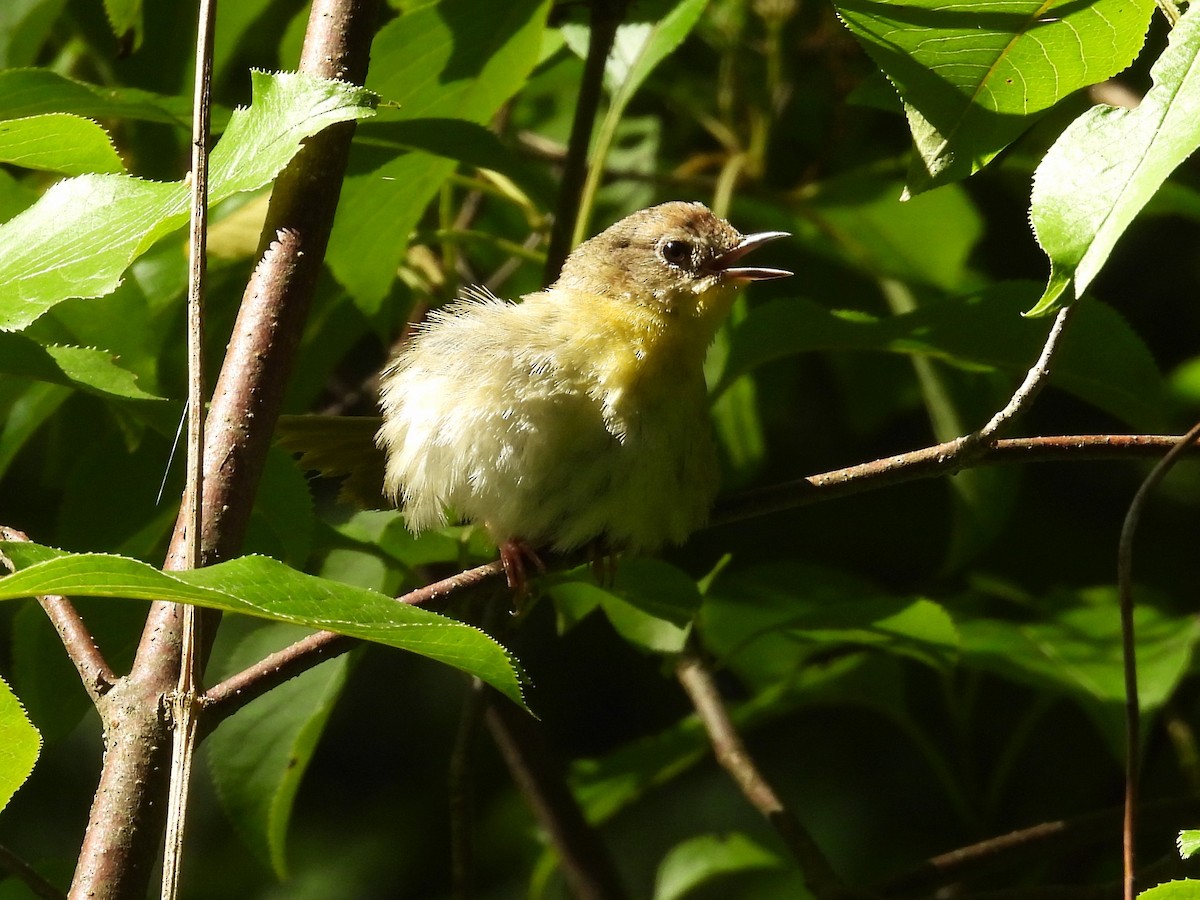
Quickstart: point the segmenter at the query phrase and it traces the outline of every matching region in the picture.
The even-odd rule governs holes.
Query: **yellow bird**
[[[563,552],[596,540],[607,550],[652,551],[668,542],[679,543],[705,521],[719,484],[702,366],[705,354],[739,287],[751,281],[789,276],[788,270],[738,266],[744,254],[786,232],[742,234],[699,203],[669,202],[631,214],[580,246],[568,257],[555,284],[513,305],[477,288],[429,317],[382,371],[382,423],[375,440],[386,456],[385,493],[404,510],[407,525],[415,532],[445,525],[449,515],[483,526],[498,546],[511,587],[524,585],[526,558],[541,567],[534,549],[547,544]]]

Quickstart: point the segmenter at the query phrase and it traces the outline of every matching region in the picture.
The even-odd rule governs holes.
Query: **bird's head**
[[[742,266],[738,264],[747,253],[768,241],[787,236],[786,232],[765,232],[743,235],[700,203],[669,202],[631,214],[579,246],[566,260],[556,286],[603,296],[619,298],[650,307],[670,318],[716,319],[725,315],[735,289],[748,282],[786,277],[793,273],[780,269]]]

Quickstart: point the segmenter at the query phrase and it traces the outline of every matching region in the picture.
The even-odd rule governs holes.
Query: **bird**
[[[586,545],[614,552],[650,553],[684,540],[706,521],[720,482],[703,372],[704,358],[740,287],[755,281],[788,277],[789,270],[739,265],[747,252],[789,233],[769,231],[744,235],[699,202],[671,201],[635,212],[578,246],[565,261],[555,283],[512,304],[479,287],[465,290],[455,301],[429,314],[386,364],[380,379],[381,424],[375,441],[386,457],[384,493],[400,509],[414,534],[457,520],[482,526],[498,548],[509,587],[524,591],[527,559],[543,569],[538,548],[566,552]]]

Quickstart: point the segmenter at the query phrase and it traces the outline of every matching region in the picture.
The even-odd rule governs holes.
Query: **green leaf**
[[[902,3],[867,0],[834,0],[840,15],[904,99],[917,153],[907,181],[910,194],[966,177],[984,166],[1046,110],[1079,88],[1101,82],[1127,67],[1140,50],[1154,6],[1153,0],[1017,0],[1002,4],[963,0],[918,0]]]
[[[1150,70],[1154,84],[1136,109],[1120,109],[1100,104],[1082,115],[1063,132],[1040,163],[1034,177],[1030,217],[1039,243],[1050,259],[1051,271],[1045,292],[1029,315],[1042,315],[1081,296],[1102,269],[1118,239],[1174,169],[1193,153],[1200,143],[1200,11],[1193,5],[1170,32],[1169,45]]]
[[[1122,745],[1125,693],[1119,616],[1115,589],[1104,587],[1065,598],[1067,605],[1042,602],[1055,611],[1051,619],[1033,622],[1017,622],[994,619],[959,620],[964,663],[1016,681],[1069,696],[1091,714],[1116,752]],[[1162,707],[1187,672],[1193,649],[1200,638],[1200,624],[1190,617],[1173,617],[1147,606],[1134,609],[1140,704],[1147,715]]]
[[[718,394],[743,373],[770,360],[802,352],[860,350],[927,355],[961,365],[995,367],[1023,376],[1036,358],[1045,339],[1046,325],[1020,316],[1039,288],[1032,282],[1001,282],[973,295],[927,304],[910,313],[881,319],[862,313],[829,311],[809,301],[794,299],[775,301],[752,309],[746,319],[733,329],[728,363],[713,391]],[[1091,301],[1081,308],[1066,333],[1049,382],[1138,427],[1157,428],[1163,416],[1165,384],[1149,351],[1118,314],[1099,302]]]
[[[107,132],[94,121],[69,114],[59,113],[0,121],[0,161],[23,167],[75,175],[87,173],[122,173],[124,166]]]
[[[605,67],[605,85],[610,95],[609,106],[599,127],[589,155],[589,169],[583,204],[575,230],[575,242],[583,241],[590,212],[588,197],[594,198],[598,186],[601,171],[609,160],[625,110],[640,86],[665,57],[675,50],[694,27],[707,4],[707,0],[681,0],[664,16],[650,21],[628,22],[618,27]],[[562,30],[567,43],[579,56],[586,56],[589,39],[589,29],[579,26],[566,25]]]
[[[36,62],[38,53],[65,5],[65,0],[9,0],[0,6],[0,69],[4,69],[31,66]]]
[[[984,220],[964,188],[954,185],[901,203],[898,198],[902,187],[894,177],[859,171],[826,180],[814,188],[806,199],[805,216],[797,218],[791,228],[804,243],[829,252],[840,261],[878,277],[895,278],[912,285],[931,285],[945,291],[957,292],[969,288],[968,257],[984,233]],[[938,240],[930,240],[928,235],[937,233]]]
[[[376,147],[392,153],[401,150],[419,151],[479,168],[492,170],[508,176],[528,191],[543,206],[553,206],[557,185],[542,168],[535,166],[501,141],[496,134],[477,122],[450,118],[396,118],[404,111],[380,110],[380,115],[358,131],[355,144],[360,147]]]
[[[653,652],[678,654],[683,648],[691,621],[700,607],[700,592],[693,579],[680,570],[661,561],[643,558],[621,559],[610,587],[604,589],[595,583],[587,566],[545,585],[545,590],[568,615],[568,619],[578,620],[597,606],[601,608],[617,632],[628,641]]]
[[[57,385],[11,381],[0,382],[0,442],[0,478],[4,474],[25,444],[72,393]]]
[[[55,384],[79,388],[100,396],[143,400],[160,398],[141,389],[137,384],[137,376],[117,365],[113,356],[105,351],[89,348],[54,346],[41,346],[23,335],[0,332],[0,373]]]
[[[30,68],[0,71],[0,119],[11,119],[50,113],[70,113],[96,119],[119,118],[136,119],[173,125],[186,133],[190,130],[191,97],[169,97],[135,89],[93,85],[65,77],[48,69]],[[214,109],[214,128],[217,128],[218,111]]]
[[[444,0],[417,8],[385,25],[373,41],[371,74],[367,86],[400,108],[396,114],[406,119],[460,119],[479,124],[487,121],[522,85],[538,59],[550,0],[523,0],[498,6],[483,0]],[[441,184],[455,169],[454,161],[410,151],[369,172],[346,178],[326,259],[335,276],[366,312],[374,311],[389,290],[406,249],[408,237]]]
[[[954,622],[944,608],[930,600],[887,596],[878,588],[847,573],[796,563],[765,565],[717,579],[705,597],[698,625],[708,647],[750,682],[764,687],[790,678],[804,660],[815,651],[833,645],[873,648],[915,659],[939,668],[951,666],[958,657],[959,636]]]
[[[0,226],[0,269],[7,274],[0,286],[0,331],[24,328],[54,305],[70,297],[99,297],[115,289],[124,270],[157,239],[181,226],[188,217],[188,188],[184,182],[159,183],[112,174],[82,176],[57,183],[32,207]],[[253,73],[254,102],[250,108],[236,112],[211,157],[211,204],[239,192],[256,190],[268,183],[298,150],[303,139],[334,123],[370,115],[371,96],[360,88],[293,73]]]
[[[1200,896],[1200,880],[1189,879],[1174,880],[1149,889],[1138,894],[1138,900],[1198,900]]]
[[[682,0],[660,19],[626,22],[618,27],[612,48],[605,65],[605,86],[612,98],[612,105],[622,110],[652,72],[667,56],[677,48],[692,30],[707,5],[708,0]],[[563,26],[562,32],[568,46],[582,58],[586,57],[590,30],[587,26],[568,24]]]
[[[128,42],[132,50],[138,49],[141,45],[143,30],[142,0],[104,0],[104,8],[115,36],[122,42]]]
[[[23,784],[32,771],[40,753],[41,745],[41,736],[28,719],[20,702],[4,680],[0,678],[0,809],[4,808],[18,788]]]
[[[1177,839],[1177,844],[1178,850],[1182,858],[1186,859],[1190,858],[1200,851],[1200,830],[1184,830],[1179,832]]]
[[[296,793],[345,680],[349,660],[344,656],[327,661],[280,685],[222,722],[204,744],[217,795],[243,841],[282,879],[287,879],[286,835]],[[219,647],[213,653],[218,662],[216,678],[227,677],[304,637],[307,631],[290,625],[271,624],[248,633],[230,653]]]
[[[519,671],[507,651],[481,630],[425,610],[400,603],[382,594],[306,575],[267,557],[242,557],[203,569],[165,573],[134,559],[100,554],[70,554],[29,543],[4,542],[0,547],[19,571],[0,580],[0,600],[50,594],[158,600],[190,604],[331,631],[409,651],[454,666],[486,682],[518,703],[522,703]]]
[[[692,837],[673,847],[662,860],[657,873],[653,900],[679,900],[700,885],[723,876],[750,870],[781,868],[784,862],[776,855],[739,832],[726,835],[709,834]]]

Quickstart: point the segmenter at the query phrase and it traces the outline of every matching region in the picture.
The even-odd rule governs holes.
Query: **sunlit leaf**
[[[1030,315],[1046,313],[1081,296],[1103,267],[1118,239],[1168,176],[1200,145],[1200,10],[1193,5],[1171,31],[1169,45],[1150,70],[1154,84],[1135,110],[1097,105],[1077,119],[1060,135],[1035,172],[1030,217],[1039,242],[1051,261],[1051,272],[1046,290]]]
[[[41,746],[41,736],[29,721],[20,702],[4,680],[0,678],[0,809],[6,806],[13,795],[31,773],[39,755]]]
[[[29,324],[57,303],[71,297],[96,297],[111,292],[130,263],[160,237],[181,226],[187,219],[188,188],[184,182],[161,183],[112,174],[81,176],[56,183],[36,204],[0,226],[0,268],[6,275],[0,286],[0,330],[16,330]],[[211,202],[215,203],[235,193],[255,190],[268,183],[297,152],[302,140],[332,123],[371,115],[372,95],[354,86],[293,73],[270,75],[254,73],[255,103],[236,114],[210,157]]]
[[[374,39],[368,87],[399,107],[388,116],[409,119],[458,119],[484,124],[523,83],[538,60],[549,0],[524,0],[499,6],[474,0],[448,0],[415,9],[385,25]],[[454,161],[410,151],[345,180],[326,260],[337,278],[364,310],[375,310],[393,282],[410,234],[441,184],[455,169]]]
[[[1200,830],[1182,830],[1177,837],[1177,846],[1181,857],[1185,859],[1190,858],[1200,851]]]
[[[778,856],[741,833],[734,833],[726,835],[700,835],[689,839],[673,847],[660,863],[656,878],[653,900],[680,900],[700,885],[718,878],[750,870],[761,870],[781,867],[784,863]]]
[[[0,161],[27,168],[59,172],[70,175],[89,173],[119,173],[124,171],[124,166],[106,131],[93,121],[72,115],[59,113],[0,121]]]
[[[160,399],[138,387],[136,376],[116,363],[112,354],[91,348],[53,346],[42,346],[22,335],[0,332],[0,373],[56,384],[77,387],[99,395],[127,399]]]
[[[1137,894],[1138,900],[1196,900],[1200,895],[1200,880],[1190,879],[1170,881]]]
[[[0,546],[19,571],[0,580],[0,600],[48,594],[125,598],[185,603],[326,630],[402,649],[451,665],[478,677],[518,703],[522,702],[518,670],[508,653],[490,637],[476,628],[373,592],[306,575],[267,557],[243,557],[202,569],[165,573],[137,560],[100,554],[72,555],[30,543],[6,542]]]
[[[919,0],[903,3],[868,0],[834,0],[839,14],[898,90],[905,104],[917,152],[907,186],[912,194],[973,174],[1027,128],[1037,115],[1080,88],[1102,81],[1127,67],[1140,50],[1154,5],[1153,0],[1095,0],[1083,4],[1072,0],[984,0]]]

